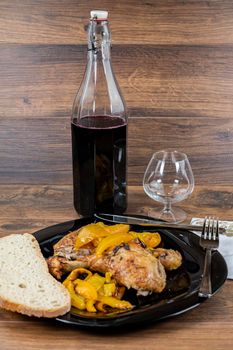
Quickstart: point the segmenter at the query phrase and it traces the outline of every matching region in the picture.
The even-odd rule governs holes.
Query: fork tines
[[[205,217],[203,225],[202,233],[201,238],[205,239],[209,239],[209,240],[213,239],[214,240],[218,240],[219,238],[219,219],[214,217]]]

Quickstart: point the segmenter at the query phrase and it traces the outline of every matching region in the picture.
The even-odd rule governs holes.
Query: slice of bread
[[[0,239],[0,307],[31,316],[44,317],[55,317],[66,313],[70,310],[71,304],[69,293],[65,287],[53,277],[49,274],[47,264],[41,252],[40,247],[36,239],[30,234],[13,234]]]

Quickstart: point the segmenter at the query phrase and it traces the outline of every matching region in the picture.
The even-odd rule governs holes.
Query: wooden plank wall
[[[113,66],[128,107],[129,119],[128,179],[130,185],[141,185],[144,171],[151,154],[155,151],[169,147],[184,151],[188,154],[195,174],[196,185],[233,185],[233,0],[185,0],[127,0],[108,1],[62,0],[0,0],[0,185],[2,203],[7,186],[15,186],[15,192],[17,197],[18,186],[31,185],[29,192],[37,185],[48,186],[56,185],[63,189],[72,184],[70,141],[70,113],[74,97],[83,75],[86,59],[86,35],[84,29],[89,17],[89,10],[97,8],[108,9],[110,14],[113,46],[112,54]]]

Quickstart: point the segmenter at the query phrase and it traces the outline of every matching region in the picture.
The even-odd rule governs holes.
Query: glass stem
[[[168,198],[166,203],[165,203],[163,211],[166,212],[171,212],[171,202]]]

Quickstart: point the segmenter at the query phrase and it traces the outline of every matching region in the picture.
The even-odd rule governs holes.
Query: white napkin
[[[220,235],[220,239],[218,251],[221,253],[225,260],[228,268],[228,279],[233,279],[233,222],[231,221],[219,221],[219,227],[223,227],[225,228],[227,232],[227,236],[225,235]],[[191,224],[201,226],[203,225],[204,218],[192,218],[191,223]]]

